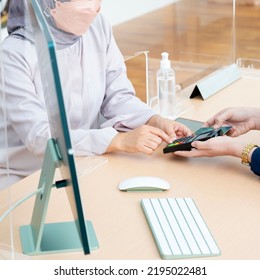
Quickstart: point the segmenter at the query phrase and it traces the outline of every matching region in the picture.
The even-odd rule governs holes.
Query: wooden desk
[[[228,157],[189,159],[184,159],[162,154],[162,148],[151,156],[139,154],[116,154],[106,155],[108,161],[85,176],[79,178],[81,192],[86,218],[92,220],[101,247],[86,257],[82,252],[30,257],[24,256],[24,258],[41,259],[101,259],[105,260],[122,259],[134,260],[147,259],[161,259],[140,205],[140,200],[145,197],[192,197],[196,203],[221,250],[221,256],[209,259],[260,259],[260,179],[252,173],[249,168],[241,165],[239,159]],[[259,88],[260,81],[253,79],[241,79],[231,86],[223,90],[206,101],[199,99],[192,100],[194,107],[184,115],[187,117],[205,120],[220,109],[229,106],[252,106],[260,104]],[[119,182],[129,177],[140,175],[150,175],[163,177],[171,183],[171,188],[168,192],[154,193],[125,193],[118,190]],[[53,189],[48,212],[47,222],[63,221],[72,219],[65,191]],[[30,222],[34,199],[30,199],[17,208],[12,214],[14,247],[16,252],[20,253],[19,226]],[[12,186],[10,190],[14,200],[36,189],[39,173],[38,172]],[[4,244],[9,242],[8,229],[8,220],[0,226],[0,243]],[[260,143],[259,138],[260,132],[252,132],[242,137],[247,142]],[[0,194],[0,202],[6,197],[7,189]]]

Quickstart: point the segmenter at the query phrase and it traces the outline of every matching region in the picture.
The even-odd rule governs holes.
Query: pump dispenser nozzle
[[[164,53],[161,53],[162,58],[160,62],[160,68],[163,69],[169,69],[171,68],[171,64],[169,59],[168,58],[169,54],[166,52],[162,52]]]

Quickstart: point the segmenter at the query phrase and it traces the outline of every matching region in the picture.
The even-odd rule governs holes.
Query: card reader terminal
[[[231,126],[224,126],[219,128],[215,129],[212,127],[203,127],[194,132],[193,134],[187,137],[180,138],[167,145],[163,150],[163,153],[168,153],[172,152],[185,150],[188,151],[192,149],[191,143],[195,141],[205,141],[211,138],[224,135],[233,127]]]

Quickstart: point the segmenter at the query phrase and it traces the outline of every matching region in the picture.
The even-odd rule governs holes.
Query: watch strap
[[[249,165],[248,155],[250,152],[254,147],[258,147],[257,145],[250,143],[251,144],[247,144],[244,148],[241,155],[241,163],[245,165]]]

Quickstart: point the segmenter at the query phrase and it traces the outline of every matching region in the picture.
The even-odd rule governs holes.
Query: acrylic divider
[[[11,186],[15,181],[11,175],[10,177],[9,160],[10,162],[9,153],[10,145],[9,140],[8,129],[7,131],[8,123],[7,100],[6,86],[5,85],[6,82],[4,74],[4,66],[2,44],[7,35],[7,30],[6,26],[8,17],[8,1],[1,1],[0,6],[1,13],[0,28],[0,130],[0,147],[1,163],[2,167],[0,171],[0,260],[27,259],[23,254],[17,252],[14,245],[15,233],[14,228],[15,212],[10,211],[15,204],[26,195],[22,193],[18,190],[19,194],[15,192],[16,199],[14,199],[14,192]]]
[[[156,79],[156,73],[160,63],[160,59],[149,58],[149,51],[141,51],[131,55],[125,56],[125,61],[127,69],[127,73],[128,77],[132,83],[136,92],[137,97],[138,97],[149,106],[159,113],[158,106],[157,90]],[[192,107],[192,106],[188,98],[181,94],[181,84],[176,84],[177,100],[177,111],[176,115],[168,117],[176,118],[185,111]],[[184,69],[181,73],[183,74]]]
[[[2,56],[2,48],[0,44],[0,123],[3,131],[1,131],[0,147],[0,151],[3,162],[3,164],[7,166],[6,175],[0,174],[0,217],[7,211],[11,204],[11,195],[10,190],[8,187],[4,189],[4,181],[8,181],[8,152],[7,133],[6,114],[5,97],[3,67],[3,62],[1,58]],[[12,228],[12,215],[8,215],[0,224],[0,260],[13,259],[13,249],[12,251],[13,244],[12,237],[13,233]],[[3,38],[2,24],[3,20],[3,15],[2,10],[3,6],[1,6],[0,36],[0,42],[2,42]]]

